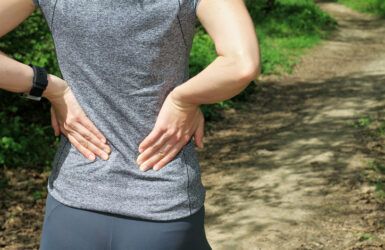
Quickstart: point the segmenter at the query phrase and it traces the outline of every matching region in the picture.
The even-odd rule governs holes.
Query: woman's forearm
[[[243,61],[234,57],[218,56],[214,61],[198,74],[188,80],[175,88],[172,92],[173,97],[180,106],[192,105],[209,104],[215,103],[229,99],[235,96],[247,87],[248,84],[258,76],[260,72],[260,68],[259,64],[251,63],[241,63]]]
[[[7,55],[0,51],[0,88],[8,91],[20,93],[27,92],[31,89],[32,85],[33,75],[33,69],[27,65],[19,62],[7,56]]]
[[[34,74],[33,69],[29,66],[11,58],[2,52],[0,50],[0,88],[11,92],[22,93],[27,93],[31,90],[32,86],[33,78]],[[47,75],[48,81],[47,89],[43,92],[42,96],[46,98],[55,97],[55,95],[59,89],[65,87],[57,81],[55,81],[57,77],[53,75],[49,74]]]
[[[197,9],[197,15],[202,25],[214,43],[218,57],[202,71],[182,84],[178,86],[170,93],[175,104],[183,108],[192,107],[202,104],[210,104],[215,103],[229,99],[235,96],[245,89],[249,83],[259,75],[261,71],[260,52],[255,26],[243,0],[231,0],[227,1],[219,0],[212,0],[210,1],[201,1]]]

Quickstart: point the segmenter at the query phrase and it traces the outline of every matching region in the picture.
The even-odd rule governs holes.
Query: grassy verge
[[[381,15],[381,16],[385,17],[385,1],[383,0],[338,0],[338,2],[358,11],[364,12]]]
[[[269,12],[264,9],[267,0],[246,0],[245,2],[254,23],[260,44],[262,67],[262,74],[279,74],[283,72],[291,73],[294,65],[297,63],[300,55],[305,54],[308,49],[319,43],[321,39],[326,37],[337,25],[336,21],[318,7],[313,1],[307,0],[276,0],[275,4]],[[216,56],[214,43],[205,31],[202,26],[198,25],[195,36],[190,61],[190,75],[193,76],[198,73],[214,60]],[[258,91],[256,84],[252,84],[253,87],[246,89],[242,95],[223,102],[211,105],[202,105],[207,120],[214,120],[218,118],[218,114],[216,110],[229,107],[242,108],[241,102],[247,99],[250,94]]]

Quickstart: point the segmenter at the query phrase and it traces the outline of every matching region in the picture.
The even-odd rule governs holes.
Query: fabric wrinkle
[[[184,146],[176,156],[158,171],[151,170],[140,172],[136,159],[139,154],[138,147],[153,129],[160,110],[168,94],[176,87],[189,79],[189,54],[191,50],[196,21],[195,8],[197,0],[182,0],[174,1],[164,0],[136,1],[116,0],[112,1],[96,0],[33,0],[38,3],[51,31],[58,63],[63,78],[69,85],[76,99],[86,115],[107,139],[112,151],[108,160],[104,161],[97,156],[92,163],[62,134],[47,187],[50,195],[60,202],[68,206],[149,220],[166,221],[188,217],[198,211],[203,206],[206,192],[200,177],[200,167],[195,150],[193,138]]]

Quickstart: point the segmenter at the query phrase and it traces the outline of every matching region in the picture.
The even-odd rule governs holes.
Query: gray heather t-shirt
[[[83,110],[99,130],[105,135],[112,150],[109,160],[105,161],[97,157],[95,161],[91,162],[77,150],[64,134],[60,134],[60,144],[54,159],[53,170],[48,180],[48,192],[57,200],[69,206],[124,215],[139,218],[164,221],[188,216],[198,211],[203,205],[205,198],[205,189],[202,184],[199,164],[197,158],[193,137],[170,162],[158,171],[150,170],[141,173],[136,162],[139,144],[152,130],[164,100],[172,89],[189,79],[189,56],[192,45],[196,20],[196,8],[200,0],[33,0],[43,13],[53,36],[58,63],[63,77],[68,83]]]

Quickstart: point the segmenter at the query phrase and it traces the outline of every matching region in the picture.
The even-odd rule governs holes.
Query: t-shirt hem
[[[112,216],[116,216],[116,215],[120,216],[129,217],[134,219],[138,219],[154,221],[170,221],[182,219],[193,215],[199,211],[204,205],[204,201],[198,204],[200,205],[192,206],[191,208],[187,208],[185,212],[183,213],[179,213],[179,216],[171,216],[167,217],[163,216],[145,216],[142,214],[137,214],[119,213],[115,213],[108,211],[105,209],[101,209],[100,207],[96,208],[89,206],[84,206],[78,203],[75,203],[69,202],[61,197],[60,194],[50,189],[48,189],[48,193],[54,198],[61,203],[67,206],[79,209],[89,210],[95,212],[100,212],[104,213],[109,214]]]

